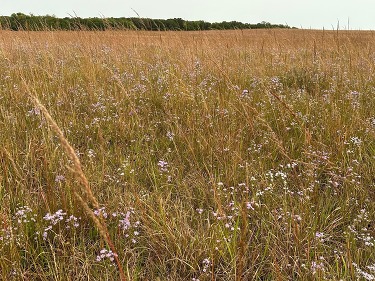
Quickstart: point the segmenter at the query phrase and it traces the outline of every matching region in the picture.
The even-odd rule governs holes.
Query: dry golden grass
[[[306,280],[353,280],[375,276],[374,188],[375,156],[375,105],[374,32],[361,31],[269,30],[169,32],[108,31],[104,32],[18,32],[0,31],[0,194],[0,279],[29,280],[118,280],[118,268],[123,268],[127,280]]]

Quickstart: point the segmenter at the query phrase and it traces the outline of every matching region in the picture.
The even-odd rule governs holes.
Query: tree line
[[[7,30],[28,30],[32,31],[47,30],[111,30],[115,29],[138,30],[163,31],[171,30],[173,31],[184,30],[188,31],[205,30],[219,30],[242,29],[278,28],[292,28],[287,25],[279,24],[272,24],[264,21],[256,24],[244,23],[236,21],[227,21],[211,23],[202,20],[196,21],[190,21],[179,18],[167,19],[155,19],[134,17],[128,18],[123,17],[117,18],[101,18],[95,17],[91,18],[69,17],[59,18],[55,16],[51,15],[42,16],[28,15],[21,13],[15,13],[10,16],[0,16],[0,28]]]

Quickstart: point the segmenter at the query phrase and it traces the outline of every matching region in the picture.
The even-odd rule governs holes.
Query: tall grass
[[[374,33],[354,31],[249,30],[244,31],[180,32],[135,32],[131,31],[85,32],[0,32],[0,273],[1,279],[30,280],[118,280],[121,267],[128,280],[375,280],[374,176],[375,168],[375,109]],[[51,119],[55,121],[54,130],[50,129]]]

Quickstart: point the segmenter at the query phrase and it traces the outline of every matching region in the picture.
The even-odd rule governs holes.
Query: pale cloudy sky
[[[336,28],[338,23],[342,29],[346,29],[349,21],[349,29],[368,29],[375,30],[375,0],[226,0],[187,0],[183,1],[171,0],[95,0],[0,0],[0,15],[9,15],[16,12],[39,15],[53,14],[59,17],[68,17],[75,13],[81,17],[130,17],[137,16],[136,11],[141,17],[158,18],[162,19],[169,18],[182,18],[186,20],[203,20],[211,22],[235,20],[250,23],[255,23],[263,21],[274,23],[287,24],[291,26],[307,28],[329,29]]]

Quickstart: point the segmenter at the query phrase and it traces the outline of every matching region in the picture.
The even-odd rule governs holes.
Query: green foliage
[[[0,16],[0,28],[14,30],[29,30],[33,31],[40,30],[94,30],[123,29],[150,30],[187,30],[191,31],[198,30],[209,30],[213,29],[220,30],[243,29],[279,28],[291,28],[286,25],[280,25],[264,22],[253,24],[238,22],[237,21],[212,23],[203,21],[188,21],[180,18],[166,19],[134,18],[97,18],[99,17],[89,18],[71,17],[59,18],[48,15],[44,16],[26,15],[22,13],[16,13],[9,16]]]

